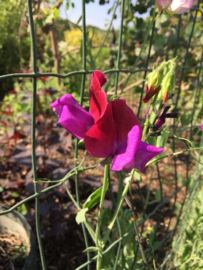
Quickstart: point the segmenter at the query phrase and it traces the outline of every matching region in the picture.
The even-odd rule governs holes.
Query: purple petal
[[[86,133],[91,127],[94,123],[94,120],[92,116],[80,105],[77,102],[72,96],[71,94],[66,94],[54,102],[50,104],[50,107],[52,107],[55,113],[59,118],[58,124],[59,123],[60,124],[68,131],[73,135],[79,139],[83,139]]]
[[[201,129],[203,130],[203,125],[201,125]]]
[[[162,148],[158,148],[154,146],[150,145],[147,144],[147,143],[140,141],[139,145],[138,146],[134,160],[134,164],[133,167],[141,171],[143,171],[145,167],[147,162],[159,154],[165,149]]]
[[[134,125],[128,134],[127,139],[123,144],[119,146],[118,150],[118,154],[113,157],[111,171],[117,171],[124,170],[124,172],[129,172],[133,169],[134,165],[134,160],[135,154],[137,150],[139,143],[140,143],[141,129],[138,125]]]

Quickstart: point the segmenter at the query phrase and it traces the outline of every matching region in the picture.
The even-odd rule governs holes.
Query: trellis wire
[[[32,73],[28,74],[24,74],[20,73],[16,74],[9,74],[0,76],[0,80],[8,78],[17,78],[21,77],[32,78],[33,82],[32,107],[32,166],[33,170],[34,194],[18,203],[6,211],[0,213],[0,215],[6,214],[12,211],[24,203],[32,199],[35,199],[35,215],[37,236],[42,266],[43,270],[45,270],[46,266],[41,239],[40,234],[39,209],[39,196],[46,192],[63,184],[68,178],[75,176],[76,197],[78,205],[80,204],[79,189],[79,178],[80,168],[76,169],[73,173],[67,175],[61,180],[64,180],[41,191],[38,191],[38,183],[36,166],[35,145],[35,129],[37,84],[36,83],[38,77],[52,76],[53,77],[66,78],[70,76],[78,75],[82,75],[81,88],[80,103],[82,106],[85,86],[86,75],[91,74],[94,70],[87,70],[86,65],[86,39],[85,0],[82,0],[82,24],[83,40],[82,45],[83,63],[81,71],[74,71],[64,75],[53,73],[38,73],[37,71],[35,33],[33,21],[32,6],[32,0],[27,0],[30,29],[31,46],[32,56]],[[122,35],[124,16],[125,0],[118,0],[114,2],[115,7],[113,12],[113,16],[120,2],[121,4],[121,20],[117,61],[116,69],[108,70],[104,71],[105,74],[112,73],[116,74],[114,95],[117,95],[117,91],[119,75],[120,72],[130,73],[122,90],[124,89],[129,79],[130,75],[139,72],[144,72],[144,80],[146,77],[147,72],[151,71],[148,67],[150,56],[150,52],[153,40],[153,36],[155,28],[155,24],[153,25],[152,30],[145,68],[134,70],[136,66],[137,62],[141,55],[142,49],[131,70],[127,69],[120,69],[120,64],[122,41]],[[199,68],[198,79],[194,95],[192,115],[190,130],[190,139],[192,135],[192,126],[194,115],[194,104],[196,99],[202,65],[202,59],[199,65],[191,67],[186,65],[186,62],[191,41],[196,21],[197,13],[199,9],[200,0],[198,0],[198,8],[193,8],[196,12],[187,47],[183,66],[176,69],[177,70],[182,69],[175,107],[177,107],[177,103],[179,99],[181,83],[182,79],[183,79],[184,69],[188,68],[193,69]],[[183,205],[185,201],[187,189],[191,178],[187,176],[187,180],[179,189],[177,185],[177,178],[176,159],[174,159],[175,169],[175,181],[176,189],[170,196],[163,200],[163,195],[161,191],[161,201],[149,215],[145,216],[141,222],[139,222],[138,227],[142,226],[144,222],[157,212],[166,203],[175,195],[175,198],[172,209],[176,208],[175,207],[178,192],[184,187],[186,187]],[[103,253],[103,255],[107,253],[113,247],[118,244],[118,250],[120,252],[121,245],[121,241],[130,234],[134,233],[135,229],[122,236],[119,227],[119,218],[117,224],[119,234],[119,238],[106,249]],[[176,225],[169,233],[168,231],[172,216],[172,212],[171,214],[168,229],[164,238],[154,250],[154,251],[164,244],[165,240],[172,236],[175,232],[177,228],[182,210],[181,207]],[[177,40],[174,55],[176,57],[179,44],[179,39],[181,20],[181,15],[179,15],[179,21],[177,31]],[[97,256],[91,259],[89,253],[87,253],[87,262],[76,269],[82,269],[87,266],[89,270],[90,263],[96,260]],[[88,247],[88,239],[85,226],[82,223],[82,227],[86,248]],[[113,17],[104,40],[94,60],[96,60],[107,37],[113,21]],[[137,181],[138,191],[141,199],[143,212],[145,211],[142,192],[138,182]],[[78,140],[76,140],[75,155],[75,165],[77,168],[78,150]],[[159,181],[160,189],[162,191],[162,182],[159,171],[158,163],[156,163]],[[203,167],[201,167],[196,181],[193,187],[193,195],[197,187],[197,183],[201,171]],[[144,90],[144,82],[140,98],[138,113],[139,116],[141,105],[141,100]],[[119,252],[118,252],[113,269],[116,269],[116,265],[118,260]],[[161,211],[160,211],[157,224],[160,224]],[[96,165],[83,169],[83,171],[98,166]],[[137,256],[138,246],[137,244],[135,252],[135,259]],[[134,269],[138,269],[143,263],[136,265]],[[148,35],[150,28],[150,24],[146,34]],[[113,202],[115,207],[115,199],[112,197]],[[144,44],[147,39],[147,37],[145,37]],[[110,180],[110,172],[109,174],[109,182]],[[121,182],[120,187],[123,186]],[[112,190],[111,191],[111,195],[113,195]],[[134,260],[133,266],[136,261]],[[193,197],[191,195],[191,201]],[[155,16],[155,11],[153,16]]]

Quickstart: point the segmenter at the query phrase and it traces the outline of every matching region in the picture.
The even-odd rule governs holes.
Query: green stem
[[[103,185],[102,189],[100,202],[98,215],[98,219],[96,229],[96,245],[100,250],[98,251],[97,266],[97,270],[100,270],[101,266],[102,257],[101,252],[103,248],[100,235],[100,230],[102,218],[102,213],[105,196],[106,190],[107,190],[108,182],[108,175],[109,165],[105,165],[104,178]]]
[[[119,71],[120,63],[121,53],[122,39],[123,27],[124,11],[124,6],[125,0],[122,0],[121,13],[121,21],[120,26],[119,41],[118,55],[117,60],[117,68]],[[115,86],[114,94],[117,95],[117,87],[118,83],[119,73],[119,72],[116,73]]]
[[[115,210],[116,208],[116,204],[112,189],[111,180],[110,174],[110,170],[108,171],[109,185],[111,197],[113,204]],[[117,264],[119,258],[121,247],[121,242],[119,242],[118,247],[116,253],[116,257],[114,263],[113,270],[116,270]],[[123,237],[122,236],[121,226],[120,225],[119,219],[117,216],[116,222],[119,238]]]
[[[32,104],[32,134],[31,138],[32,150],[32,161],[33,175],[34,189],[36,195],[38,192],[37,172],[36,165],[35,144],[35,128],[36,108],[36,99],[37,85],[36,78],[33,78],[33,83]],[[37,59],[36,48],[35,35],[32,10],[32,5],[31,0],[27,0],[28,6],[29,19],[30,29],[31,47],[32,55],[32,65],[33,73],[37,73]],[[43,248],[40,231],[40,226],[39,205],[39,197],[35,197],[35,218],[36,230],[38,242],[41,261],[43,270],[46,270],[46,266]]]
[[[146,209],[149,203],[150,190],[152,179],[152,178],[154,171],[155,165],[154,163],[151,173],[150,180],[147,193],[146,202],[144,207],[146,211]]]
[[[154,159],[150,161],[145,165],[148,166],[149,166],[149,165],[162,159],[167,157],[174,156],[181,154],[185,152],[189,152],[191,151],[203,149],[203,147],[198,147],[196,148],[188,149],[174,153],[164,156],[160,157],[161,158]],[[199,163],[201,164],[200,161]]]
[[[153,123],[154,118],[152,117],[151,116],[154,108],[156,104],[157,96],[158,98],[159,90],[154,97],[153,101],[150,107],[150,109],[148,115],[148,116],[144,125],[143,135],[142,137],[142,141],[145,141],[145,139],[149,125],[150,121],[151,118]],[[155,118],[155,115],[154,116]]]
[[[129,179],[124,189],[121,197],[120,198],[119,202],[117,204],[117,208],[114,215],[112,220],[110,224],[108,225],[107,230],[103,239],[104,245],[105,243],[108,239],[110,233],[113,227],[118,215],[123,202],[126,196],[130,186],[134,173],[135,169],[134,168],[131,172]]]

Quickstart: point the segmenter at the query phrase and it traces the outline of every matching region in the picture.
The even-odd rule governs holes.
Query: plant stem
[[[117,59],[117,68],[119,71],[120,63],[121,54],[122,40],[123,27],[124,11],[124,6],[125,2],[126,1],[122,0],[121,9],[121,21],[120,25],[119,40],[118,56]],[[115,83],[115,87],[114,94],[117,95],[117,88],[118,84],[119,72],[117,72],[116,75]]]
[[[33,78],[33,82],[32,103],[32,137],[31,135],[32,142],[31,140],[32,146],[32,160],[33,176],[34,188],[35,194],[38,194],[38,189],[37,172],[36,165],[35,144],[35,133],[36,103],[37,85],[36,78]],[[32,5],[31,0],[27,0],[28,5],[29,21],[30,27],[30,31],[32,59],[32,67],[33,73],[37,73],[37,61],[36,46],[35,35],[33,19],[32,9]],[[42,267],[43,270],[46,270],[46,266],[43,248],[40,231],[40,225],[39,204],[39,197],[35,197],[35,219],[37,238],[38,242],[41,261]]]
[[[145,141],[145,139],[149,125],[150,120],[151,116],[152,113],[155,105],[156,105],[156,101],[159,93],[159,90],[155,95],[152,103],[150,108],[148,116],[144,125],[143,135],[142,137],[142,141]]]
[[[103,185],[102,189],[100,202],[98,215],[98,219],[96,229],[96,245],[100,250],[98,251],[97,266],[97,270],[100,270],[101,266],[102,256],[101,252],[103,248],[102,245],[102,243],[100,239],[100,230],[102,218],[102,213],[103,207],[105,196],[106,191],[108,183],[108,175],[109,165],[105,165],[104,178]]]
[[[136,208],[134,204],[133,205],[132,192],[131,184],[129,188],[130,198],[130,206],[133,216],[134,222],[134,226],[136,234],[135,240],[138,242],[140,251],[141,253],[141,255],[143,259],[144,263],[149,270],[151,269],[146,259],[142,243],[142,237],[140,237],[139,231],[137,225],[137,220],[135,212],[136,212]]]

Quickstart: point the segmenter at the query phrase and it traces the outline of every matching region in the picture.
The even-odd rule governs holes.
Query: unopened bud
[[[168,118],[177,118],[178,116],[178,114],[176,113],[167,113],[167,112],[170,108],[170,106],[169,106],[165,107],[165,108],[162,114],[157,121],[154,127],[153,126],[153,131],[156,131],[161,128],[161,126],[165,123],[165,119]]]
[[[159,91],[162,81],[164,77],[164,73],[166,64],[165,60],[158,68],[154,68],[153,71],[148,74],[147,78],[148,82],[146,86],[145,95],[146,96],[142,98],[142,100],[145,104],[146,103]]]
[[[163,104],[166,104],[166,102],[168,99],[172,91],[174,90],[175,86],[175,74],[174,65],[172,65],[170,70],[165,76],[161,84],[161,92],[163,99]]]

